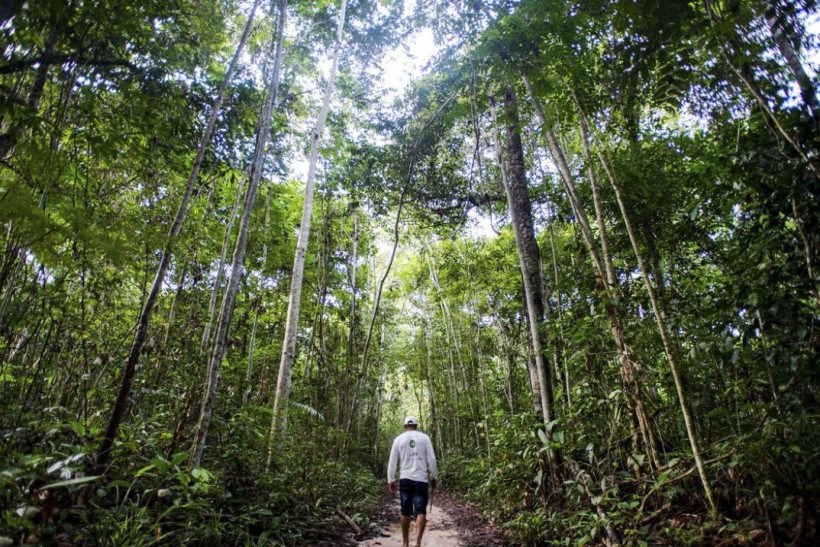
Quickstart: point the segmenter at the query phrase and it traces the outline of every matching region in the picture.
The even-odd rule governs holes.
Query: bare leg
[[[403,543],[403,547],[409,547],[409,529],[411,517],[402,515],[400,518],[400,520],[402,531]]]
[[[416,542],[416,546],[419,547],[421,546],[422,537],[425,529],[426,523],[426,514],[418,514],[416,521],[416,531],[417,535]]]

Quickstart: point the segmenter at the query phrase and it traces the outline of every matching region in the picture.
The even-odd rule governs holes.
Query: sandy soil
[[[445,492],[435,492],[432,510],[428,509],[428,519],[422,543],[422,547],[500,547],[505,545],[503,535],[500,529],[489,522],[474,507]],[[380,524],[380,528],[373,537],[361,541],[358,545],[365,547],[402,547],[402,538],[399,517],[399,507],[398,496],[385,495],[374,519]],[[415,545],[415,523],[411,523],[410,546]]]
[[[422,547],[464,547],[465,543],[460,540],[459,532],[452,517],[446,510],[434,507],[432,511],[428,513],[428,520],[423,537]],[[402,547],[402,536],[400,524],[397,520],[392,526],[383,530],[379,537],[363,541],[359,545],[367,547],[379,546],[386,547]],[[415,522],[412,521],[410,531],[410,546],[415,545],[416,531]]]

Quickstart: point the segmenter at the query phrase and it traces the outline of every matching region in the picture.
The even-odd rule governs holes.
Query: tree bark
[[[292,368],[295,356],[295,351],[305,259],[309,236],[312,211],[315,176],[318,159],[318,148],[334,91],[336,75],[343,36],[347,0],[342,0],[338,15],[336,37],[332,63],[325,91],[323,103],[314,128],[311,134],[311,146],[302,217],[294,261],[286,324],[270,431],[270,442],[267,461],[268,467],[271,462],[275,445],[284,432],[287,420],[287,407],[290,395]]]
[[[611,300],[619,287],[611,255],[609,251],[607,231],[604,221],[602,205],[600,201],[600,191],[590,146],[589,127],[577,96],[573,92],[573,98],[579,112],[579,124],[583,145],[585,161],[588,165],[588,170],[600,235],[607,283],[605,305],[619,357],[619,362],[621,366],[622,384],[631,402],[633,437],[633,448],[636,453],[640,452],[639,433],[643,445],[643,449],[647,454],[653,473],[660,467],[656,442],[649,418],[645,408],[643,392],[638,374],[638,368],[634,362],[627,343],[620,316]],[[635,465],[636,475],[640,475],[640,467],[636,461]],[[574,187],[574,182],[570,179],[566,183]]]
[[[508,179],[505,187],[523,281],[530,329],[532,337],[532,349],[536,364],[543,417],[547,438],[551,443],[551,434],[549,424],[555,419],[552,381],[550,368],[547,363],[547,341],[542,325],[545,320],[545,307],[542,299],[543,291],[540,263],[540,251],[536,240],[524,160],[517,100],[515,90],[508,86],[504,91],[504,108],[507,139],[506,146],[506,157],[508,168]],[[551,462],[556,465],[560,459],[560,452],[550,449]]]
[[[153,385],[155,389],[159,388],[165,373],[164,361],[170,339],[170,335],[172,330],[177,310],[186,279],[188,268],[188,263],[186,263],[181,270],[177,284],[177,289],[174,294],[168,316],[168,321],[161,345],[157,352],[156,373]]]
[[[257,136],[254,156],[234,250],[230,276],[223,298],[211,351],[199,419],[197,424],[190,463],[191,467],[199,467],[208,433],[217,392],[218,380],[230,325],[234,308],[246,252],[248,234],[250,222],[261,178],[265,151],[269,138],[272,109],[278,89],[283,57],[283,37],[286,20],[287,0],[278,0],[278,25],[275,39],[271,43],[271,51],[274,55],[274,65],[266,92],[266,98],[260,114],[259,132]],[[271,4],[272,11],[275,4]]]
[[[527,339],[528,345],[527,366],[530,379],[531,395],[531,399],[534,411],[544,416],[541,392],[541,384],[537,361],[535,360],[533,348],[534,344],[532,334],[533,330],[529,328],[529,314],[526,293],[522,303],[523,313],[527,327]],[[496,111],[494,106],[491,106],[492,110],[493,124],[493,130],[495,141],[495,158],[500,170],[502,185],[505,189],[509,187],[509,175],[507,166],[504,160],[501,141],[498,130],[498,124]]]
[[[559,328],[558,353],[561,357],[561,361],[563,366],[563,372],[565,388],[564,388],[567,407],[571,407],[572,403],[570,375],[568,366],[563,354],[566,345],[565,341],[563,323],[563,315],[561,293],[558,288],[560,280],[555,239],[554,223],[551,217],[549,224],[551,259],[555,286],[556,302],[556,307],[559,324]]]
[[[431,324],[426,320],[424,327],[425,361],[425,374],[430,395],[430,418],[431,422],[430,427],[436,429],[436,439],[438,447],[438,453],[443,455],[445,448],[444,439],[441,433],[441,425],[437,413],[437,406],[435,396],[434,384],[431,373],[432,349],[432,345],[430,339]]]

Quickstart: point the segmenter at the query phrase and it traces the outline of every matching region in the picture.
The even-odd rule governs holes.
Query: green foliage
[[[210,462],[224,471],[217,472],[204,468],[187,469],[188,454],[180,451],[168,459],[159,455],[119,470],[117,475],[131,479],[108,480],[81,475],[65,480],[53,480],[81,472],[85,455],[81,452],[57,462],[45,455],[20,455],[14,466],[2,470],[3,520],[0,535],[19,538],[28,537],[41,541],[61,537],[74,542],[91,541],[99,545],[149,545],[168,542],[177,544],[204,543],[236,544],[266,542],[295,544],[321,537],[324,531],[337,527],[336,508],[361,518],[373,509],[383,485],[369,470],[334,459],[320,457],[321,446],[312,444],[281,453],[274,473],[265,473],[255,461],[244,461],[239,445],[226,446],[219,460]]]
[[[593,0],[582,2],[417,2],[411,15],[403,2],[362,1],[349,5],[348,43],[326,132],[304,283],[288,434],[268,463],[268,437],[302,196],[298,172],[321,91],[321,76],[338,2],[291,2],[286,60],[240,287],[202,468],[188,468],[188,449],[199,414],[209,342],[202,339],[214,293],[223,241],[228,258],[236,236],[229,223],[254,146],[266,66],[261,62],[276,24],[262,10],[227,94],[147,334],[110,470],[94,470],[94,456],[122,376],[122,364],[188,176],[202,129],[245,20],[247,3],[217,0],[81,1],[7,1],[0,12],[0,348],[0,542],[128,544],[310,544],[337,527],[336,507],[363,523],[379,488],[391,436],[404,414],[418,415],[440,454],[443,481],[479,503],[521,544],[600,544],[610,528],[624,543],[818,542],[810,511],[820,495],[817,344],[819,227],[818,126],[808,97],[794,93],[800,76],[782,54],[786,44],[808,59],[818,40],[805,27],[816,15],[816,2]],[[546,432],[532,409],[531,354],[520,266],[504,188],[503,89],[517,91],[526,171],[549,313],[542,323],[558,416]],[[427,26],[443,49],[403,97],[389,104],[378,76],[384,52]],[[684,392],[722,516],[707,516],[667,354],[681,362]],[[375,318],[368,363],[360,358],[400,199],[399,252]],[[607,294],[595,271],[578,220],[583,208],[601,254],[605,232],[616,281]],[[623,206],[671,337],[664,347],[610,175],[621,184]],[[577,187],[579,204],[572,204],[543,138],[552,129]],[[657,462],[641,442],[636,403],[642,403],[657,446]],[[620,327],[635,370],[625,370],[612,335]],[[549,473],[549,450],[560,452],[564,463]],[[542,127],[531,99],[545,108],[547,127]],[[599,188],[600,219],[594,210],[593,174]],[[768,28],[773,16],[785,43]]]

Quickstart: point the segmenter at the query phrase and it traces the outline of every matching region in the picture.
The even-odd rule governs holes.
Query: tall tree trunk
[[[221,306],[211,351],[199,419],[197,424],[190,463],[192,467],[199,467],[207,438],[217,391],[218,381],[228,333],[231,321],[245,257],[249,227],[261,178],[265,151],[269,139],[272,109],[278,89],[284,50],[283,45],[283,36],[286,23],[287,0],[278,0],[278,25],[275,39],[271,43],[270,53],[274,55],[274,67],[267,87],[265,101],[261,110],[254,156],[234,250],[230,275]],[[270,4],[273,12],[274,4]]]
[[[465,366],[464,367],[461,345],[456,332],[455,327],[447,300],[443,293],[439,282],[437,269],[433,257],[429,255],[429,269],[431,278],[435,289],[440,299],[440,303],[445,324],[445,332],[448,338],[452,338],[455,360],[459,364],[461,379],[461,384],[466,393],[468,389]]]
[[[617,353],[621,371],[621,379],[625,392],[629,395],[633,446],[634,452],[641,452],[638,443],[639,434],[653,470],[657,470],[659,463],[652,428],[643,401],[635,364],[631,356],[619,314],[613,303],[614,294],[608,280],[617,281],[609,256],[601,257],[594,238],[584,206],[581,202],[577,188],[562,148],[547,118],[542,105],[533,91],[528,79],[524,77],[524,83],[529,93],[537,116],[542,126],[550,152],[559,169],[560,175],[580,227],[584,242],[591,257],[603,298],[604,305]],[[640,469],[636,464],[635,469],[636,475],[640,475]],[[595,177],[595,172],[591,170],[591,176]]]
[[[502,323],[497,313],[493,313],[493,321],[496,326],[496,330],[499,334],[501,341],[501,346],[505,348],[505,352],[507,360],[507,368],[505,378],[505,384],[504,388],[509,412],[512,413],[516,412],[517,406],[517,401],[515,385],[515,373],[517,352],[512,341],[513,336],[507,334],[507,329]],[[538,407],[534,410],[538,411]]]
[[[168,321],[161,345],[157,352],[156,373],[153,385],[155,389],[159,388],[165,373],[164,360],[177,311],[181,294],[183,290],[186,279],[189,264],[186,262],[181,271],[177,283],[177,289],[174,294],[168,316]]]
[[[12,296],[16,289],[16,281],[23,267],[26,263],[26,253],[21,250],[23,249],[17,249],[14,253],[17,258],[17,261],[3,296],[2,302],[0,305],[0,327],[2,327],[3,321],[10,304]]]
[[[384,285],[392,268],[400,239],[400,222],[406,195],[410,188],[413,177],[414,161],[413,157],[408,173],[408,177],[400,195],[393,230],[393,245],[385,270],[377,283],[372,310],[367,333],[365,337],[357,380],[351,396],[351,400],[344,431],[349,432],[360,392],[363,388],[368,370],[368,357],[372,339],[372,335],[378,315]]]
[[[524,317],[528,326],[527,331],[528,350],[527,361],[528,372],[530,377],[531,397],[532,402],[535,412],[544,416],[541,392],[541,384],[537,361],[535,359],[533,350],[534,344],[532,334],[533,330],[529,328],[529,315],[526,295],[522,303]],[[498,129],[498,122],[495,107],[491,106],[492,110],[493,126],[493,131],[495,143],[494,150],[495,158],[500,170],[502,185],[505,189],[509,187],[509,174],[506,162],[504,161],[501,140]]]
[[[482,416],[480,421],[484,423],[483,434],[486,444],[489,459],[492,454],[492,450],[490,441],[489,432],[493,426],[492,411],[489,402],[487,390],[484,380],[484,371],[487,364],[481,345],[481,333],[480,316],[478,313],[478,307],[475,295],[473,295],[472,307],[474,311],[475,319],[475,323],[471,329],[474,333],[472,344],[476,351],[476,365],[474,368],[475,375],[478,379],[482,400]]]
[[[295,354],[296,336],[298,327],[300,302],[303,281],[305,258],[308,243],[312,211],[315,176],[318,159],[318,148],[334,91],[336,75],[342,42],[347,0],[342,0],[338,15],[336,37],[331,67],[326,86],[323,103],[314,128],[311,134],[311,146],[303,210],[292,274],[285,331],[270,432],[270,441],[267,462],[269,467],[271,462],[275,445],[284,432],[287,419],[287,408],[290,394],[292,370]]]
[[[384,388],[387,376],[387,370],[386,363],[383,362],[381,366],[381,372],[378,387],[375,415],[375,421],[373,447],[373,461],[378,461],[378,452],[381,435],[381,427],[382,409],[384,397]],[[431,403],[431,410],[432,408],[432,401]]]
[[[640,251],[638,244],[625,204],[622,188],[615,175],[614,170],[600,147],[598,153],[613,189],[617,200],[632,248],[639,266],[644,283],[650,298],[651,305],[662,341],[665,352],[673,378],[691,449],[702,484],[710,509],[714,513],[718,512],[713,492],[706,471],[695,430],[695,425],[688,407],[684,390],[682,377],[672,345],[666,321],[661,311],[656,292],[650,280],[648,269]]]
[[[427,381],[430,397],[431,429],[435,427],[436,433],[435,440],[438,447],[438,453],[443,454],[445,447],[445,443],[441,431],[440,419],[437,414],[438,410],[436,402],[434,384],[431,373],[432,349],[430,329],[431,331],[431,326],[429,322],[425,322],[424,327],[425,361],[425,376]]]
[[[563,315],[561,293],[559,289],[559,270],[558,266],[553,217],[550,219],[549,226],[551,258],[555,286],[556,302],[556,307],[559,325],[559,345],[559,351],[563,368],[563,372],[565,388],[564,387],[567,407],[571,407],[572,402],[571,393],[571,385],[568,365],[564,357],[563,352],[566,345],[564,336]]]
[[[633,436],[633,447],[636,453],[641,452],[637,437],[639,431],[643,447],[649,458],[650,465],[654,473],[660,466],[656,442],[649,418],[645,408],[644,397],[637,369],[626,341],[620,316],[611,299],[619,288],[619,283],[615,273],[613,261],[609,250],[607,230],[605,225],[598,181],[590,146],[589,127],[576,94],[573,90],[573,99],[580,113],[579,124],[582,140],[585,160],[588,166],[588,173],[601,240],[602,251],[607,283],[607,295],[605,304],[619,356],[623,386],[631,401]],[[636,474],[640,474],[639,464],[635,463]],[[566,182],[571,186],[575,183],[570,179]]]
[[[220,254],[216,270],[216,274],[209,302],[206,320],[200,344],[200,353],[204,355],[210,343],[212,327],[216,312],[216,305],[223,279],[226,259],[235,220],[238,213],[240,204],[244,195],[244,190],[247,177],[247,172],[245,170],[237,188],[235,199],[225,229]]]
[[[544,303],[542,299],[543,292],[540,262],[540,251],[536,241],[520,131],[520,125],[516,92],[511,86],[504,89],[504,106],[506,131],[507,135],[506,152],[508,168],[508,181],[505,187],[523,281],[530,329],[532,337],[532,349],[536,364],[544,424],[547,425],[555,419],[552,381],[550,368],[547,362],[547,339],[542,325],[546,318]],[[556,450],[550,450],[551,464],[559,464],[561,454]],[[546,439],[551,442],[550,427],[545,427]]]
[[[255,305],[255,310],[250,342],[248,350],[248,357],[245,381],[245,387],[243,394],[242,401],[243,405],[247,402],[252,390],[252,380],[254,360],[254,355],[259,318],[262,309],[261,296],[258,296]],[[271,190],[269,188],[266,194],[265,205],[265,217],[263,233],[267,235],[270,222],[270,200]],[[261,265],[260,266],[264,273],[267,265],[268,249],[267,241],[263,244]]]
[[[261,0],[255,0],[239,43],[224,76],[219,90],[212,106],[212,110],[198,145],[197,151],[184,193],[167,237],[151,288],[143,304],[133,341],[125,363],[117,396],[112,408],[108,424],[102,441],[96,456],[96,468],[101,471],[105,469],[126,408],[133,378],[146,337],[151,317],[168,269],[176,239],[181,231],[189,209],[189,205],[206,151],[210,143],[212,133],[219,115],[229,82],[238,65],[240,57],[249,37],[255,13]]]
[[[352,255],[347,267],[351,298],[347,342],[345,356],[345,374],[340,378],[341,388],[338,399],[337,412],[339,426],[343,427],[347,421],[346,412],[349,407],[350,385],[355,359],[354,352],[355,338],[357,323],[356,293],[357,289],[357,270],[359,234],[358,214],[353,212]]]
[[[454,350],[449,331],[447,327],[446,319],[442,310],[442,320],[446,329],[444,334],[447,352],[447,357],[451,394],[451,400],[453,407],[453,411],[452,415],[456,428],[459,449],[464,447],[461,446],[461,433],[459,417],[461,406],[461,398],[455,371],[455,367]],[[469,395],[464,395],[469,398]]]
[[[322,243],[316,251],[318,270],[321,274],[318,292],[318,311],[314,312],[314,319],[310,337],[307,346],[304,375],[306,382],[311,378],[314,348],[316,348],[316,360],[317,365],[325,361],[325,344],[326,340],[325,333],[326,306],[328,293],[328,266],[330,261],[331,233],[330,225],[332,221],[330,212],[321,207],[322,211],[320,215],[323,219],[322,230],[320,231]],[[324,203],[320,200],[320,205]]]

